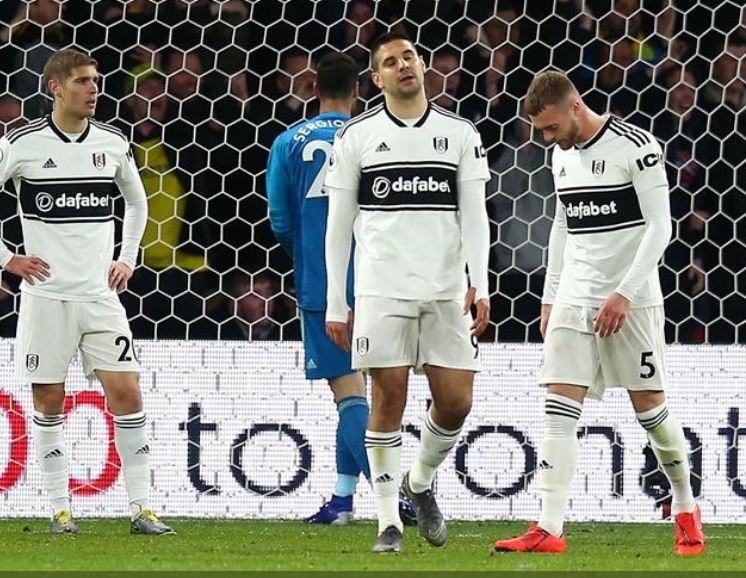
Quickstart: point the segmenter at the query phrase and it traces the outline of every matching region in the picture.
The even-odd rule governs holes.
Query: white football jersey
[[[0,185],[12,178],[17,196],[26,255],[39,257],[49,265],[50,278],[43,282],[35,280],[33,285],[22,282],[21,291],[53,299],[76,301],[98,300],[114,294],[108,285],[108,274],[114,252],[114,200],[119,191],[127,198],[145,199],[145,194],[127,139],[121,131],[104,123],[89,121],[85,130],[73,141],[55,126],[51,118],[47,116],[10,132],[0,139]],[[121,254],[120,259],[131,267],[135,265],[137,246],[132,255]],[[6,264],[11,255],[3,245],[2,265]]]
[[[646,195],[665,195],[667,205],[669,191],[661,148],[653,134],[609,116],[595,136],[583,145],[564,150],[555,144],[552,156],[552,171],[558,197],[555,227],[566,225],[567,235],[558,286],[548,270],[543,302],[555,301],[579,306],[598,307],[618,289],[633,261],[645,231],[646,217],[644,209]],[[657,267],[647,273],[633,298],[633,307],[645,307],[662,304],[663,300]]]
[[[356,192],[358,212],[354,222],[355,252],[355,294],[403,299],[429,300],[463,298],[466,289],[465,260],[458,212],[459,182],[489,180],[489,172],[480,135],[472,123],[431,103],[422,117],[410,125],[397,118],[382,104],[350,121],[336,135],[333,152],[325,183],[327,187]]]

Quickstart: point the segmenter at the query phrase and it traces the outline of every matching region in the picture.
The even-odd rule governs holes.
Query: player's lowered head
[[[375,39],[370,48],[372,73],[371,77],[372,81],[384,94],[387,106],[393,113],[404,118],[417,116],[422,114],[427,106],[424,77],[425,73],[425,66],[424,61],[407,35],[402,32],[387,32]]]
[[[97,100],[99,76],[97,70],[97,61],[88,55],[74,49],[67,49],[59,50],[49,58],[44,68],[44,81],[54,101],[53,121],[61,130],[69,132],[82,132],[85,128],[87,119],[94,115]]]
[[[319,110],[320,114],[327,112],[337,112],[350,116],[353,106],[359,95],[358,74],[358,68],[354,59],[346,54],[335,52],[330,52],[321,57],[317,64],[316,80],[313,88],[314,94],[320,101]]]
[[[586,106],[573,83],[565,74],[551,70],[538,73],[529,85],[524,104],[524,110],[535,129],[540,132],[545,142],[550,145],[556,143],[565,150],[590,139],[603,123],[603,119]]]

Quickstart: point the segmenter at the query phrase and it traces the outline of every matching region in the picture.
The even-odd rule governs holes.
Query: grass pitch
[[[491,554],[493,540],[520,534],[526,529],[526,523],[504,522],[449,522],[449,542],[442,548],[433,548],[418,536],[415,528],[406,528],[403,553],[396,555],[375,555],[370,552],[377,528],[372,522],[359,522],[347,527],[321,527],[286,521],[169,520],[178,532],[176,536],[150,537],[129,535],[127,521],[78,519],[82,534],[75,536],[49,536],[47,520],[14,519],[0,521],[0,571],[103,570],[195,570],[208,571],[291,570],[400,571],[404,570],[459,571],[549,570],[553,571],[644,570],[670,571],[693,570],[746,570],[746,527],[715,525],[705,527],[709,547],[702,557],[683,559],[672,553],[673,531],[671,525],[639,525],[584,523],[568,524],[569,553],[562,555]]]

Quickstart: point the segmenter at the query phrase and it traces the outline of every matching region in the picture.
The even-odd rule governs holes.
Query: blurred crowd
[[[538,341],[538,311],[544,272],[543,263],[554,206],[547,152],[521,113],[520,101],[534,73],[550,65],[568,73],[595,111],[610,112],[652,132],[664,144],[676,235],[665,256],[662,277],[666,303],[668,339],[683,342],[746,342],[746,258],[746,59],[746,11],[740,2],[708,0],[607,0],[503,1],[346,0],[166,1],[5,0],[0,5],[0,133],[50,110],[39,75],[52,51],[72,44],[97,58],[103,78],[97,116],[130,134],[149,200],[150,220],[144,238],[143,264],[124,298],[136,337],[254,339],[299,339],[290,261],[273,238],[267,217],[264,171],[272,140],[289,125],[318,111],[313,96],[314,62],[328,50],[343,50],[359,61],[362,87],[358,113],[381,99],[368,79],[368,46],[376,35],[391,28],[405,29],[416,42],[428,66],[427,94],[439,104],[475,122],[485,143],[493,176],[488,188],[493,247],[491,252],[493,321],[488,340]],[[5,277],[0,292],[0,335],[14,335],[15,280]],[[11,244],[21,241],[11,186],[6,188],[0,208],[3,240]]]

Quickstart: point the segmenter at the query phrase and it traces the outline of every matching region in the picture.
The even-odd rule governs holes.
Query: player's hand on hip
[[[119,261],[113,261],[109,270],[109,287],[119,293],[123,292],[126,288],[129,280],[132,276],[133,272],[129,267],[129,266]]]
[[[476,315],[470,328],[473,336],[478,337],[487,329],[490,317],[490,303],[488,299],[483,298],[475,301],[476,291],[476,287],[470,287],[467,291],[464,302],[463,313],[464,315],[468,314],[473,304],[476,308]]]
[[[326,322],[326,328],[327,334],[332,341],[336,345],[345,352],[350,352],[350,345],[349,326],[347,323],[339,322]]]
[[[546,331],[548,323],[552,308],[552,304],[541,304],[540,329],[540,333],[543,339],[546,337]]]
[[[597,314],[594,320],[594,330],[600,337],[604,338],[617,333],[621,330],[628,316],[631,305],[630,301],[619,293],[613,293],[602,305]]]
[[[7,271],[20,277],[30,285],[34,285],[34,279],[42,282],[50,277],[49,265],[38,257],[21,255],[14,255],[4,268]]]

